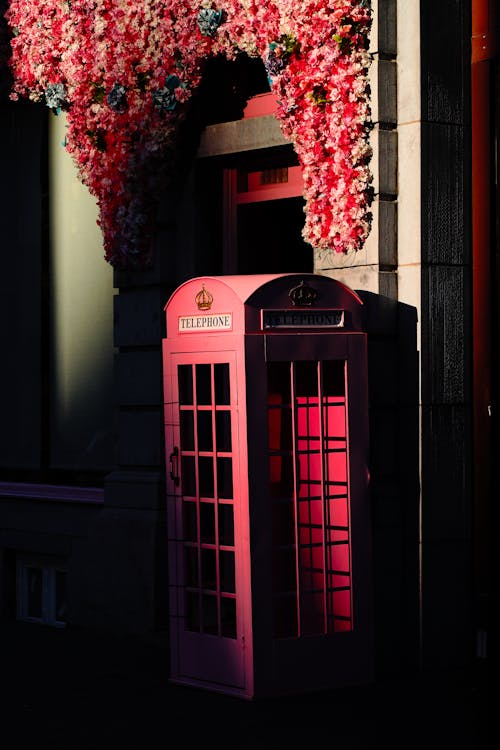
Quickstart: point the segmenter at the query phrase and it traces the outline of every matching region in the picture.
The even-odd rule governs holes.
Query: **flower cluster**
[[[44,102],[56,112],[65,110],[68,123],[66,147],[76,163],[81,178],[98,201],[99,217],[107,260],[117,267],[142,267],[148,263],[156,209],[156,197],[169,168],[169,156],[174,152],[179,126],[187,114],[189,101],[201,80],[207,59],[218,54],[233,60],[238,51],[262,58],[278,103],[277,116],[284,134],[293,144],[303,170],[306,219],[303,238],[314,247],[328,251],[347,252],[361,247],[370,229],[370,185],[368,133],[370,118],[367,79],[369,57],[367,49],[371,15],[368,0],[272,0],[264,4],[254,0],[89,0],[10,0],[6,16],[12,33],[10,65],[14,80],[11,98],[25,97]]]
[[[0,0],[0,102],[9,96],[11,88],[11,78],[9,70],[9,60],[11,52],[10,47],[10,31],[5,17],[5,13],[8,6],[9,0]]]

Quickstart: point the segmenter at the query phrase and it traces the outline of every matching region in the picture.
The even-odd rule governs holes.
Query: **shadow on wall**
[[[417,346],[417,309],[377,294],[356,290],[364,303],[365,329],[368,334],[368,357],[371,495],[372,510],[376,662],[378,674],[385,676],[416,670],[419,663],[419,514],[420,499],[419,382],[419,354]]]

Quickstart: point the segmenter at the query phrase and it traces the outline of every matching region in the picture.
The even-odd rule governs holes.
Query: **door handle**
[[[177,446],[175,446],[169,457],[170,467],[170,477],[176,486],[179,485],[178,464],[179,450]]]

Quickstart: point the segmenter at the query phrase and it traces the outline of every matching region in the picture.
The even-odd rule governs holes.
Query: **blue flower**
[[[287,60],[285,56],[277,55],[274,49],[270,49],[270,51],[265,62],[265,67],[267,72],[269,76],[273,77],[279,75],[283,71],[286,66]]]
[[[223,21],[223,11],[209,8],[210,9],[201,9],[198,14],[197,21],[200,31],[203,35],[211,37],[215,35],[219,27]]]
[[[55,84],[49,84],[45,92],[45,98],[47,106],[57,111],[67,104],[65,86],[61,83],[57,83]]]
[[[164,88],[152,90],[152,97],[154,105],[161,111],[173,111],[178,103],[175,94],[175,89],[181,86],[181,81],[177,76],[172,74],[166,79]]]
[[[116,82],[113,87],[107,96],[107,101],[111,109],[119,113],[123,113],[126,110],[127,106],[126,90],[124,86]]]
[[[265,67],[269,77],[277,76],[283,71],[289,62],[290,58],[293,54],[297,54],[300,50],[300,45],[296,38],[290,35],[283,35],[275,42],[271,42],[269,46],[269,52],[265,62]]]

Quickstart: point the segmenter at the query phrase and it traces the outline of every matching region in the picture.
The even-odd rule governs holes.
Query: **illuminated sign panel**
[[[220,313],[218,314],[208,314],[200,315],[180,316],[178,319],[178,329],[179,333],[185,333],[232,330],[232,313]]]
[[[323,310],[315,309],[313,310],[264,310],[262,316],[262,326],[264,329],[271,328],[300,328],[304,327],[311,328],[338,328],[344,326],[344,310]]]

